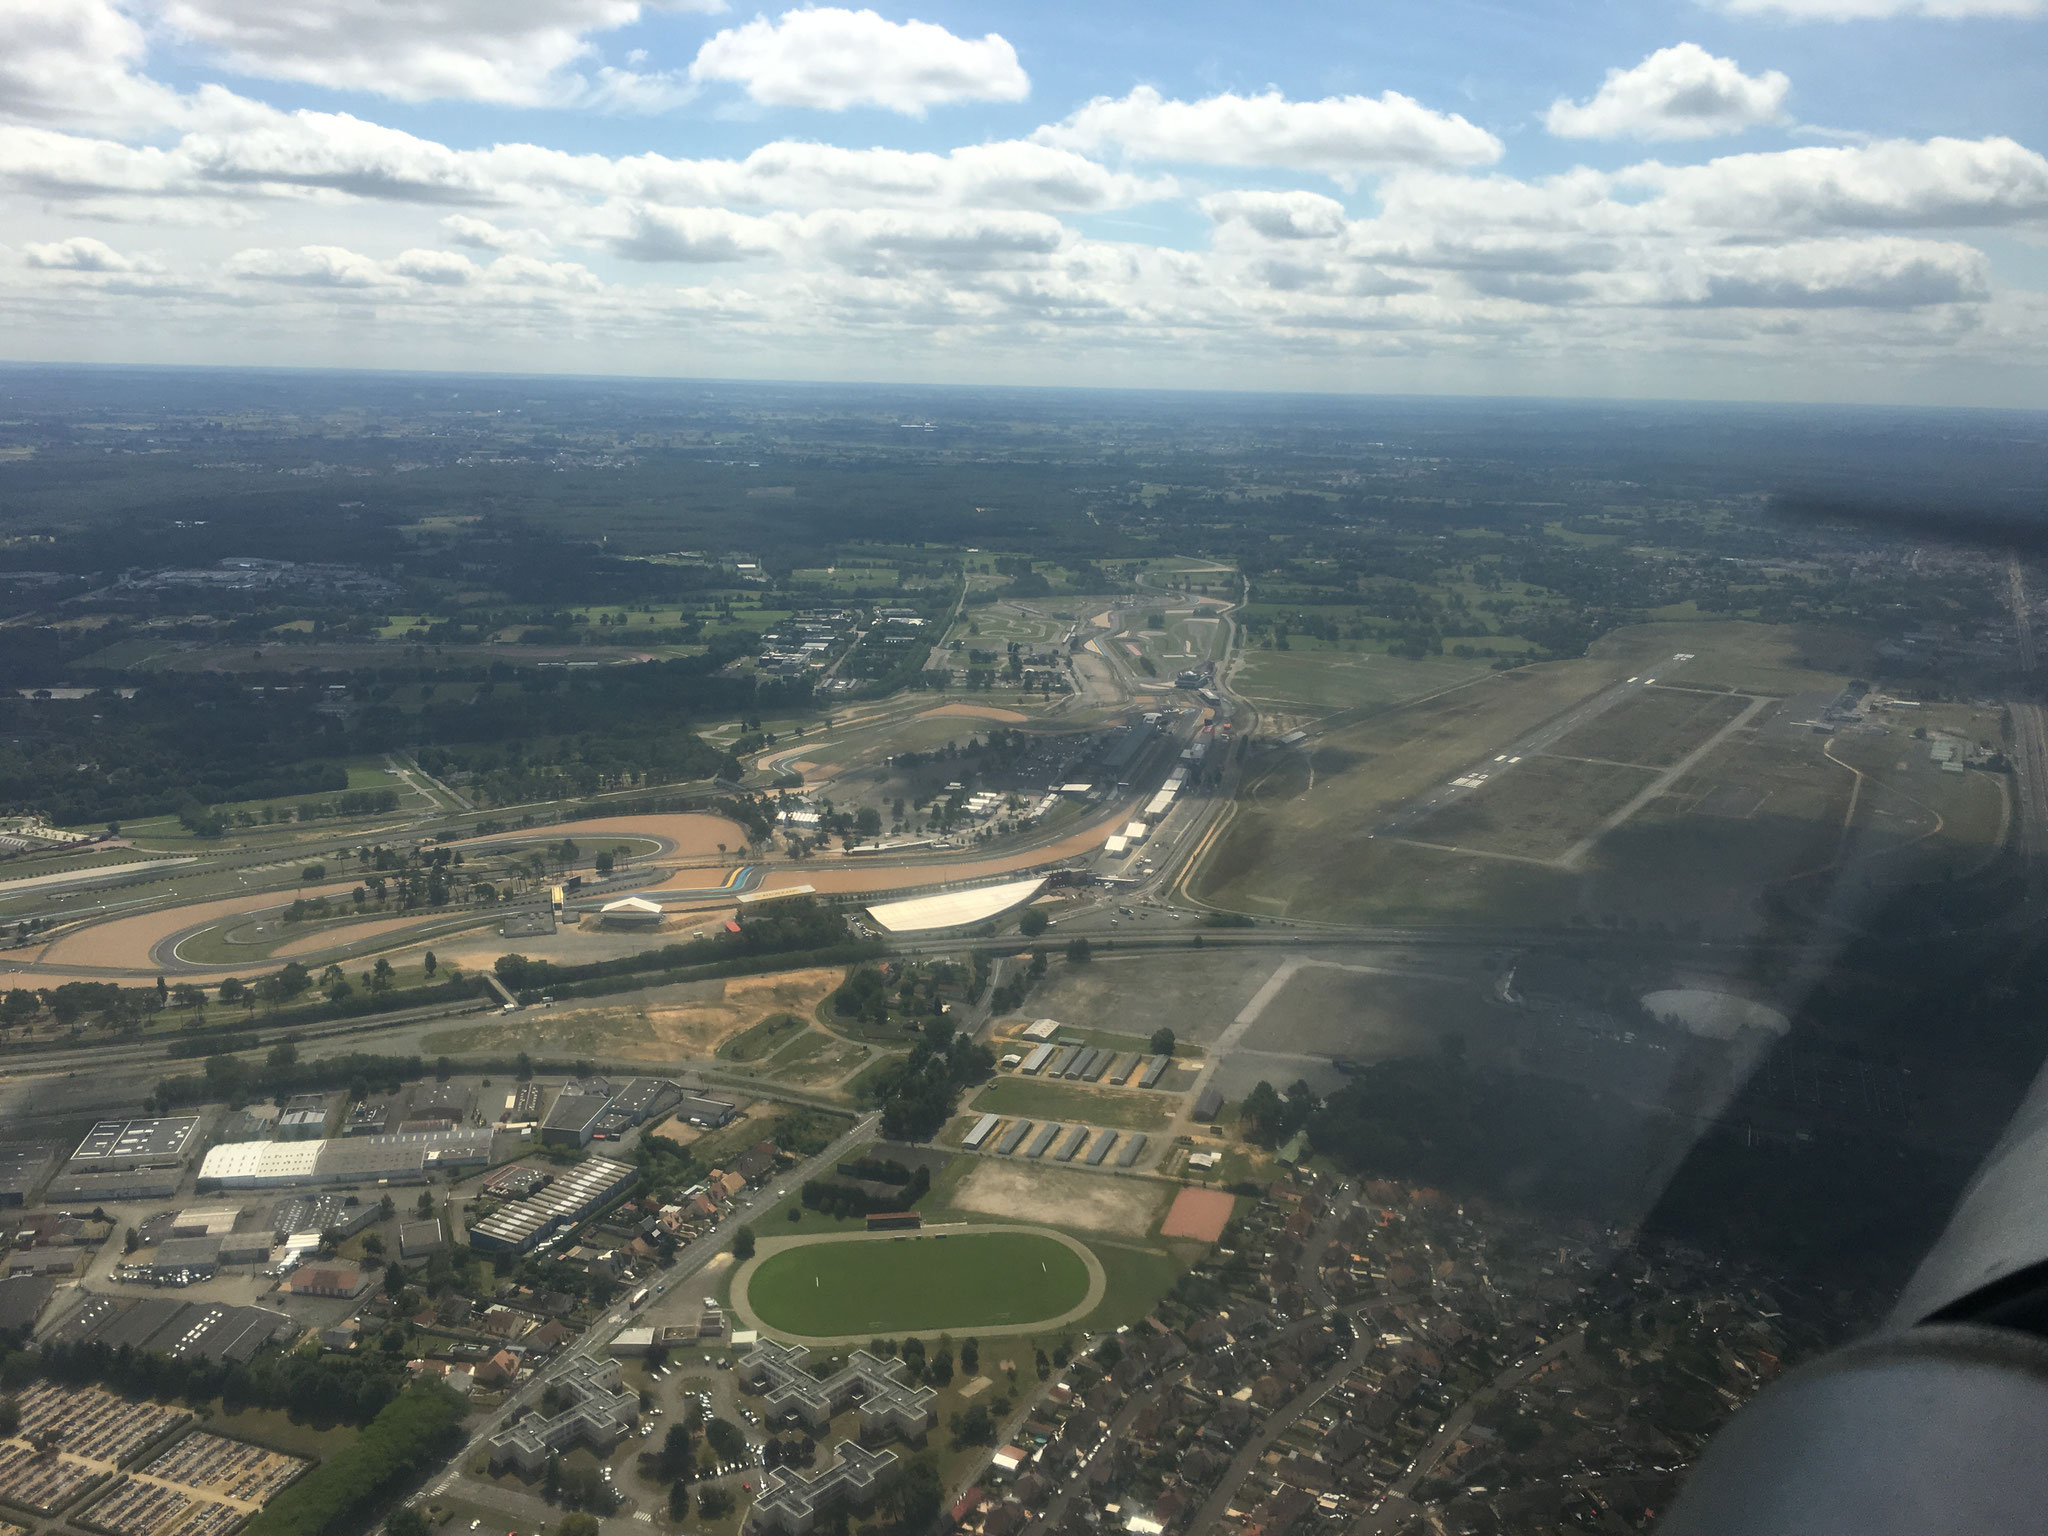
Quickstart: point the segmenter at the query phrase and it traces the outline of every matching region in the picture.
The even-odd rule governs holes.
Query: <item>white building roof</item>
[[[965,926],[991,918],[1032,898],[1045,884],[1043,876],[869,906],[868,911],[878,926],[891,933],[925,931]]]

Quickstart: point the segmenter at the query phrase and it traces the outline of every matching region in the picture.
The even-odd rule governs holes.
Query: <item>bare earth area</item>
[[[1234,1197],[1221,1191],[1185,1187],[1180,1191],[1160,1231],[1161,1237],[1185,1237],[1213,1243],[1220,1237],[1234,1209]]]
[[[543,828],[529,829],[516,834],[502,833],[450,845],[464,847],[513,841],[573,840],[586,849],[600,848],[607,837],[633,836],[659,838],[674,846],[668,857],[717,858],[722,846],[728,850],[745,850],[746,834],[737,824],[723,817],[693,813],[621,816],[559,823]]]
[[[963,704],[950,704],[922,712],[918,718],[963,718],[980,719],[1009,724],[1021,724],[1027,722],[1029,717],[1019,712],[990,706]]]
[[[843,980],[843,972],[834,967],[687,984],[652,990],[628,1004],[529,1010],[486,1026],[447,1031],[432,1038],[434,1049],[461,1051],[492,1044],[553,1051],[602,1052],[629,1059],[663,1062],[712,1056],[720,1044],[776,1012],[791,1012],[806,1017]]]
[[[982,1159],[954,1190],[950,1203],[961,1208],[1020,1221],[1081,1229],[1134,1238],[1148,1236],[1165,1201],[1165,1187],[1153,1182]]]

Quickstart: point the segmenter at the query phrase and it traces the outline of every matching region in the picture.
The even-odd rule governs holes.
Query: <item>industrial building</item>
[[[122,1171],[178,1163],[188,1152],[200,1123],[196,1116],[101,1121],[92,1128],[72,1154],[67,1172],[77,1173]]]
[[[582,1084],[573,1084],[563,1089],[541,1126],[540,1139],[546,1145],[583,1147],[589,1143],[612,1098],[609,1084],[599,1079]]]
[[[1029,1158],[1040,1158],[1062,1129],[1061,1122],[1047,1122],[1031,1140],[1025,1154]]]
[[[1062,1162],[1071,1161],[1089,1137],[1089,1128],[1084,1125],[1077,1125],[1072,1127],[1061,1141],[1054,1153],[1055,1160]]]
[[[125,1274],[132,1277],[182,1282],[194,1279],[210,1279],[219,1271],[222,1243],[220,1237],[199,1236],[166,1239],[152,1252],[132,1255],[124,1267]]]
[[[0,1209],[24,1206],[56,1158],[57,1148],[49,1143],[0,1143]]]
[[[227,1143],[214,1147],[203,1161],[198,1176],[203,1189],[281,1188],[302,1185],[368,1183],[392,1179],[417,1179],[438,1171],[489,1164],[494,1132],[485,1127],[296,1142],[266,1141]]]
[[[138,1300],[79,1292],[86,1300],[55,1324],[47,1336],[49,1342],[71,1343],[89,1340],[115,1349],[123,1345],[176,1358],[200,1358],[216,1361],[245,1362],[266,1346],[287,1343],[299,1333],[300,1325],[287,1314],[273,1309],[208,1302],[190,1303],[156,1295]]]
[[[573,1227],[631,1189],[639,1174],[633,1166],[603,1158],[592,1158],[562,1174],[533,1196],[510,1203],[468,1228],[468,1243],[480,1252],[528,1254],[546,1240]]]
[[[1117,1159],[1117,1167],[1122,1168],[1131,1168],[1142,1154],[1148,1142],[1148,1136],[1143,1133],[1134,1133],[1125,1141],[1123,1149]]]
[[[1013,1153],[1033,1127],[1034,1122],[1027,1119],[1020,1119],[1013,1122],[1000,1138],[995,1149],[998,1154],[1007,1155]]]
[[[999,1122],[999,1117],[991,1113],[986,1113],[981,1115],[964,1139],[962,1145],[969,1150],[978,1149],[988,1138]]]
[[[169,1199],[177,1194],[183,1175],[182,1167],[167,1169],[141,1169],[83,1173],[60,1172],[44,1189],[45,1201],[96,1205],[112,1201]]]
[[[1040,1044],[1032,1049],[1021,1064],[1021,1071],[1027,1074],[1037,1074],[1045,1064],[1055,1049],[1051,1044]]]
[[[197,1237],[223,1237],[232,1232],[240,1213],[238,1206],[198,1207],[181,1210],[172,1219],[169,1235],[174,1238]]]
[[[738,1104],[698,1094],[687,1090],[682,1092],[674,1114],[692,1125],[715,1130],[730,1122],[738,1113]]]
[[[318,1093],[293,1097],[287,1102],[277,1120],[273,1134],[274,1139],[291,1141],[320,1139],[325,1137],[328,1112],[326,1096]]]
[[[1113,1129],[1108,1129],[1101,1132],[1087,1153],[1085,1159],[1086,1166],[1100,1166],[1117,1141],[1120,1133]]]
[[[575,1401],[558,1413],[546,1416],[536,1412],[489,1438],[491,1472],[514,1468],[529,1477],[543,1472],[552,1458],[582,1443],[602,1455],[612,1451],[639,1422],[639,1395],[621,1386],[621,1368],[617,1360],[579,1356],[553,1378],[550,1386],[574,1395]]]
[[[1154,1055],[1148,1060],[1144,1071],[1140,1079],[1139,1086],[1148,1089],[1156,1087],[1170,1063],[1171,1057],[1164,1055]]]
[[[295,1197],[279,1202],[273,1210],[269,1226],[272,1233],[280,1239],[299,1233],[325,1234],[332,1231],[346,1238],[379,1218],[379,1207],[376,1201],[363,1202],[338,1194],[320,1194]]]
[[[1223,1099],[1221,1091],[1213,1087],[1205,1088],[1198,1096],[1191,1113],[1191,1118],[1199,1122],[1214,1122],[1222,1107]]]
[[[446,1235],[442,1221],[438,1217],[424,1220],[400,1223],[398,1234],[400,1257],[407,1260],[422,1259],[440,1251],[445,1245]]]

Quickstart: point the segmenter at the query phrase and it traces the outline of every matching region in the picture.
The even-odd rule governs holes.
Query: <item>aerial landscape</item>
[[[1730,1415],[1785,1376],[1880,1326],[2030,1102],[2048,1047],[2048,671],[2040,251],[2048,181],[2024,67],[2034,4],[1670,0],[1628,26],[1391,6],[1382,65],[1300,62],[1363,41],[1353,22],[1156,17],[1157,61],[1103,17],[643,6],[558,0],[395,27],[376,5],[64,2],[0,19],[0,1409],[0,1536],[1113,1536],[1465,1536],[1654,1528]],[[1846,35],[1874,39],[1861,95],[1817,75]]]

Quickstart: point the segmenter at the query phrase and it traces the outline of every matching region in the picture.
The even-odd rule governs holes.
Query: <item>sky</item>
[[[0,0],[0,356],[17,361],[350,367],[900,382],[2048,406],[2048,0],[1329,0],[1317,5],[879,2],[749,9],[745,0]]]

